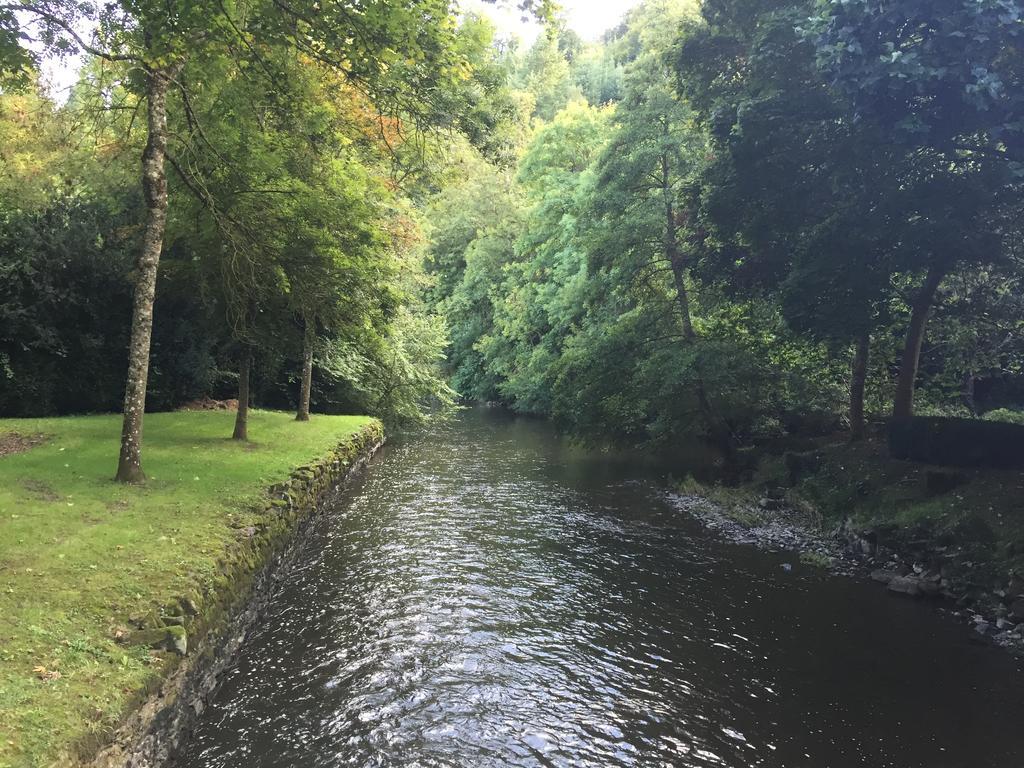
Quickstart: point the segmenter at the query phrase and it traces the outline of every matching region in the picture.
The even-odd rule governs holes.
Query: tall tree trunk
[[[973,417],[977,417],[978,413],[975,390],[977,378],[973,371],[965,373],[962,382],[961,396],[963,402]]]
[[[309,421],[313,359],[313,335],[314,327],[312,322],[306,317],[303,342],[303,364],[298,409],[296,417],[296,421]]]
[[[662,191],[665,197],[665,234],[664,251],[672,272],[677,303],[679,308],[684,338],[689,342],[695,338],[688,291],[685,280],[686,276],[686,265],[684,256],[678,242],[678,228],[674,206],[671,195],[669,162],[667,156],[662,156]]]
[[[690,344],[696,340],[696,332],[693,326],[688,289],[686,283],[687,262],[678,241],[678,227],[668,185],[669,169],[667,158],[663,157],[662,162],[666,214],[665,257],[669,262],[673,277],[676,300],[679,309],[681,326],[685,343]],[[721,452],[726,463],[733,464],[736,454],[732,432],[725,420],[716,413],[708,396],[701,367],[698,361],[695,365],[696,376],[695,387],[699,411],[706,424],[711,439]]]
[[[685,266],[681,255],[677,249],[669,256],[671,264],[677,301],[680,311],[684,339],[692,340],[696,337],[692,321],[688,291],[685,281]]]
[[[850,420],[851,440],[856,441],[862,440],[866,433],[866,427],[864,407],[865,389],[868,370],[870,350],[870,336],[869,332],[864,332],[857,342],[852,362],[851,373],[849,416]]]
[[[167,138],[166,99],[170,81],[177,68],[151,70],[147,75],[147,111],[148,139],[142,158],[142,184],[147,210],[142,248],[137,261],[129,350],[129,360],[124,403],[120,453],[116,480],[127,483],[143,482],[145,478],[141,463],[143,429],[156,283],[165,230],[168,204],[165,165]]]
[[[736,455],[732,433],[727,423],[715,411],[708,396],[700,364],[696,363],[695,368],[697,373],[695,386],[699,410],[707,425],[711,438],[720,451],[726,462],[732,463]],[[680,313],[684,342],[688,344],[696,340],[697,336],[692,322],[689,295],[686,283],[686,265],[676,239],[676,231],[673,224],[667,250],[673,276],[676,299]]]
[[[252,356],[251,348],[247,346],[242,355],[239,368],[238,403],[233,435],[234,440],[247,441],[247,423],[250,395],[249,391]]]
[[[946,266],[935,265],[929,268],[924,283],[913,300],[911,306],[911,317],[905,341],[894,400],[892,418],[897,421],[910,419],[913,415],[913,400],[922,344],[927,321],[936,292],[948,270]]]

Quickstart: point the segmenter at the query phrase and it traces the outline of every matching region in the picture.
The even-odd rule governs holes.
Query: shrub
[[[121,402],[127,359],[127,330],[131,307],[131,285],[127,277],[132,265],[132,242],[116,236],[117,221],[105,205],[71,196],[56,198],[46,209],[36,212],[0,208],[0,415],[33,416],[66,412],[116,409]]]
[[[131,274],[137,248],[130,198],[123,201],[125,211],[113,210],[116,202],[58,195],[38,212],[0,206],[0,416],[29,416],[119,410],[123,399],[132,298]],[[214,355],[219,328],[195,287],[198,280],[191,259],[175,261],[172,251],[162,261],[154,321],[147,409],[166,410],[210,391],[216,371]]]
[[[988,421],[1009,423],[1024,426],[1024,411],[1008,409],[1009,408],[1000,408],[984,414],[984,419]]]

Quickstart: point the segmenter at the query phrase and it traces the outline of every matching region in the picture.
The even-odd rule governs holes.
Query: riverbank
[[[854,445],[840,438],[822,438],[800,446],[800,450],[760,449],[751,462],[752,469],[738,487],[708,486],[688,480],[678,486],[673,503],[731,540],[770,549],[798,551],[803,559],[841,572],[868,575],[895,596],[937,600],[937,605],[971,626],[978,638],[1024,653],[1024,515],[1020,507],[1024,494],[1024,473],[1018,471],[946,468],[890,459],[885,441],[877,436]]]
[[[296,422],[291,414],[256,411],[250,417],[251,443],[229,441],[233,414],[225,412],[164,413],[147,415],[145,466],[150,479],[144,487],[121,486],[112,481],[119,435],[120,417],[110,415],[0,421],[0,610],[0,767],[17,768],[71,765],[109,743],[117,729],[195,653],[211,653],[210,642],[249,593],[254,577],[281,549],[319,494],[383,438],[380,423],[365,417],[318,416],[308,423]]]

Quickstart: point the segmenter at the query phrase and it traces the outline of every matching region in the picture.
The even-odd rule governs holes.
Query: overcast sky
[[[586,40],[595,41],[608,29],[617,25],[627,10],[638,4],[641,0],[558,0],[570,27]],[[494,21],[501,33],[517,35],[526,43],[531,43],[539,33],[539,26],[535,23],[524,24],[521,20],[522,14],[514,7],[518,4],[513,0],[495,4],[483,2],[483,0],[460,0],[460,4],[463,8],[482,12]]]

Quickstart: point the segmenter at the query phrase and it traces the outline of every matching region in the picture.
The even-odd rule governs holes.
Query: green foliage
[[[397,103],[373,100],[373,89],[357,85],[354,72],[339,76],[325,52],[298,52],[275,36],[282,30],[269,27],[249,60],[213,39],[228,32],[214,25],[206,48],[195,48],[180,67],[182,87],[170,94],[170,212],[155,311],[148,407],[163,410],[205,393],[229,397],[240,343],[260,349],[259,375],[284,381],[257,381],[256,390],[265,400],[285,407],[294,396],[286,384],[301,363],[303,327],[313,328],[314,345],[371,345],[373,360],[404,360],[404,369],[390,378],[418,380],[407,402],[392,394],[342,400],[325,397],[322,406],[376,408],[412,419],[415,408],[448,393],[435,354],[424,350],[446,333],[419,305],[422,285],[404,285],[399,270],[417,263],[395,256],[420,237],[415,213],[403,212],[390,161],[401,155],[403,165],[426,161],[411,125],[429,125],[432,106],[385,115]],[[6,242],[0,265],[11,277],[3,303],[12,334],[5,334],[0,410],[12,414],[116,409],[120,401],[131,300],[132,258],[142,211],[131,191],[140,144],[138,83],[120,56],[136,56],[138,40],[116,34],[118,8],[108,7],[92,41],[116,60],[87,67],[64,110],[34,91],[0,95],[0,205]],[[426,49],[458,36],[457,47],[410,53],[401,66],[436,55],[453,69],[429,75],[446,77],[447,110],[462,118],[498,124],[507,117],[493,101],[507,79],[489,47],[491,30],[470,25],[414,30],[415,13],[381,8],[363,21],[376,26],[373,55],[388,37],[415,34]],[[389,61],[386,74],[364,61],[363,86],[372,75],[397,98],[396,61]],[[58,23],[48,33],[55,50],[77,43]],[[87,4],[59,9],[95,20],[101,11]],[[462,109],[471,95],[463,84],[479,82],[482,101]],[[232,31],[256,45],[255,30],[240,28]],[[62,214],[65,198],[82,202]],[[424,348],[408,338],[422,332]],[[483,140],[486,127],[469,138]],[[227,6],[209,13],[233,14]]]
[[[1000,408],[988,412],[984,414],[985,420],[1002,422],[1024,426],[1024,411],[1018,410],[1013,410],[1006,408]]]
[[[151,407],[172,407],[201,390],[226,394],[240,343],[260,350],[255,389],[260,402],[291,405],[304,343],[316,351],[314,402],[319,408],[373,410],[394,421],[413,421],[452,398],[441,372],[463,398],[503,401],[517,410],[552,416],[578,435],[673,443],[694,435],[737,443],[843,421],[851,351],[864,337],[870,340],[865,400],[874,415],[888,408],[912,318],[930,317],[916,377],[918,406],[933,412],[979,413],[1014,404],[1022,370],[1020,260],[1019,20],[1014,2],[963,7],[954,2],[830,3],[801,0],[646,0],[598,43],[586,43],[558,22],[549,3],[522,4],[548,21],[547,33],[525,52],[495,40],[492,24],[472,13],[457,21],[447,0],[401,5],[378,0],[350,19],[342,7],[308,3],[243,5],[49,3],[54,18],[34,26],[49,54],[91,45],[108,60],[90,64],[63,110],[29,87],[0,97],[0,206],[11,246],[0,263],[13,276],[3,306],[11,318],[1,361],[12,408],[61,409],[45,391],[64,392],[52,362],[65,353],[96,367],[106,395],[94,407],[112,407],[122,337],[104,329],[101,356],[85,360],[68,340],[72,320],[48,308],[46,296],[62,290],[96,313],[91,323],[112,329],[125,309],[139,210],[131,178],[144,135],[136,115],[143,89],[136,64],[181,68],[170,102],[171,207],[154,334]],[[0,52],[14,53],[34,5],[26,0],[25,14],[0,16]],[[4,56],[4,72],[27,75],[32,52]],[[115,299],[98,306],[85,270]],[[929,273],[943,278],[937,292],[925,296]],[[75,40],[71,20],[91,30],[87,40]],[[62,225],[45,221],[75,200]],[[78,261],[92,266],[55,272],[53,265]]]
[[[133,239],[119,239],[117,215],[101,203],[74,197],[59,197],[36,213],[0,207],[0,354],[4,369],[0,376],[0,413],[31,415],[80,410],[106,410],[116,407],[121,391],[120,380],[125,363],[126,329],[120,319],[127,313],[131,298],[127,276]],[[115,336],[107,329],[121,330]]]
[[[617,62],[619,103],[598,109],[577,99],[540,125],[520,158],[514,186],[496,173],[474,167],[469,182],[443,193],[435,204],[429,262],[437,280],[432,296],[452,326],[449,362],[454,386],[466,399],[499,399],[517,410],[552,416],[574,434],[591,439],[676,444],[726,429],[734,440],[746,440],[783,429],[802,409],[835,410],[841,397],[843,372],[824,347],[798,339],[784,324],[770,301],[733,303],[712,283],[701,285],[687,274],[704,238],[691,212],[693,189],[707,155],[707,139],[691,108],[677,96],[666,56],[674,40],[675,25],[694,12],[686,3],[648,2],[630,15],[626,26],[602,52],[551,39],[530,56],[557,49],[576,68],[582,60]],[[700,331],[692,337],[680,315]]]
[[[155,313],[152,378],[167,393],[151,392],[149,407],[172,407],[198,386],[211,390],[242,349],[260,349],[262,373],[286,377],[305,344],[367,345],[381,388],[369,399],[384,412],[411,419],[431,396],[449,398],[438,372],[436,349],[443,345],[444,327],[418,304],[422,288],[401,286],[395,250],[405,249],[406,214],[396,214],[399,184],[432,177],[440,131],[455,127],[495,160],[508,159],[520,142],[525,119],[521,101],[508,87],[508,61],[492,49],[493,28],[472,17],[459,24],[450,0],[397,4],[384,0],[362,3],[357,14],[345,5],[316,3],[109,3],[24,0],[0,11],[0,76],[28,77],[27,64],[79,52],[93,57],[68,106],[73,141],[94,143],[85,156],[118,169],[102,180],[123,182],[144,140],[152,157],[162,155],[164,136],[148,132],[160,123],[137,119],[145,97],[153,104],[154,83],[171,81],[167,157],[171,168],[169,225],[161,246],[171,264],[157,284],[179,288],[164,310],[137,314],[141,326]],[[46,209],[59,175],[83,176],[60,152],[52,130],[31,137],[23,114],[33,95],[27,91],[18,103],[4,94],[0,122],[0,204],[17,192]],[[33,412],[84,405],[79,398],[67,406],[51,403],[39,387],[55,385],[43,373],[28,371],[15,350],[2,353],[5,376],[36,398]],[[64,246],[18,254],[22,290]],[[121,391],[109,374],[122,364],[106,358],[96,406],[111,407]],[[103,317],[103,341],[119,341],[116,316]],[[104,257],[112,239],[92,239],[91,260]],[[49,334],[62,342],[72,330],[58,317]],[[543,2],[522,7],[546,19],[552,10]],[[190,382],[177,374],[184,364],[196,370]],[[46,99],[36,99],[40,112],[58,112]],[[14,313],[20,297],[8,301]]]
[[[588,163],[603,144],[607,129],[607,113],[577,101],[561,112],[552,123],[540,129],[520,162],[518,179],[525,193],[526,220],[513,246],[513,253],[493,291],[493,330],[477,342],[486,371],[501,381],[497,392],[520,411],[542,414],[550,413],[554,366],[566,341],[584,320],[587,259],[576,238],[578,219],[581,213],[580,197],[589,182]]]
[[[1024,35],[1024,8],[1019,1],[964,3],[951,0],[895,0],[881,4],[862,0],[838,3],[819,2],[802,32],[814,45],[818,63],[841,91],[854,101],[861,116],[883,123],[897,141],[913,145],[928,145],[942,152],[968,154],[977,163],[1006,163],[1017,178],[1024,174],[1024,127],[1019,119],[1024,103],[1024,76],[1018,55]]]
[[[550,120],[563,108],[580,94],[572,78],[570,64],[557,39],[542,35],[528,51],[520,68],[516,74],[517,86],[532,95],[534,104],[533,115],[543,120]]]
[[[478,148],[484,157],[500,166],[513,165],[524,140],[524,126],[529,116],[525,101],[510,85],[515,63],[494,45],[495,29],[489,21],[473,14],[467,14],[459,28],[456,42],[466,60],[472,62],[472,76],[465,81],[458,95],[465,105],[459,113],[459,127],[471,145]]]
[[[956,404],[962,411],[957,415],[976,416],[984,404],[978,402],[978,383],[1012,380],[1024,373],[1024,293],[1021,289],[1022,272],[1019,264],[1011,263],[960,271],[946,280],[940,292],[930,325],[929,342],[922,353],[921,400],[925,407]],[[1002,403],[989,400],[988,408]],[[1016,404],[1011,398],[1007,404]]]
[[[328,381],[320,385],[321,401],[329,410],[335,410],[339,401],[347,411],[362,407],[379,415],[387,424],[402,427],[424,422],[428,415],[444,413],[455,406],[455,392],[449,388],[442,374],[442,366],[447,345],[446,327],[443,318],[420,307],[403,307],[386,329],[385,334],[359,344],[333,341],[318,359],[318,369],[328,376]]]
[[[699,263],[700,272],[734,294],[767,296],[777,301],[794,331],[839,347],[870,333],[876,355],[885,355],[873,388],[891,393],[892,360],[900,355],[892,341],[900,329],[906,333],[901,382],[912,394],[923,321],[934,303],[939,303],[935,344],[924,344],[920,362],[926,390],[919,401],[956,397],[957,381],[1010,372],[1016,365],[1015,343],[995,332],[973,351],[967,337],[981,325],[1008,329],[1011,311],[992,324],[985,303],[995,309],[997,289],[953,287],[955,281],[1000,282],[1019,269],[1005,267],[1018,239],[1019,182],[1014,173],[1014,128],[1005,123],[1016,97],[1018,73],[1011,54],[1020,31],[1013,8],[1004,13],[994,6],[909,2],[873,3],[778,2],[774,0],[721,0],[704,4],[701,21],[687,26],[675,54],[680,89],[710,129],[714,154],[700,180],[700,215],[709,232]],[[931,285],[946,278],[937,295]]]
[[[616,60],[610,48],[606,46],[590,46],[572,60],[571,70],[573,79],[580,92],[589,103],[598,106],[616,102],[621,98],[623,73],[622,65]]]
[[[427,217],[432,222],[431,241],[426,257],[426,267],[435,281],[427,295],[443,314],[451,328],[448,362],[454,389],[470,399],[489,400],[497,398],[497,380],[485,370],[477,342],[491,332],[493,327],[493,306],[491,298],[493,287],[500,279],[502,265],[512,257],[522,218],[521,211],[523,204],[508,175],[482,164],[474,164],[467,180],[447,191],[430,206]]]

